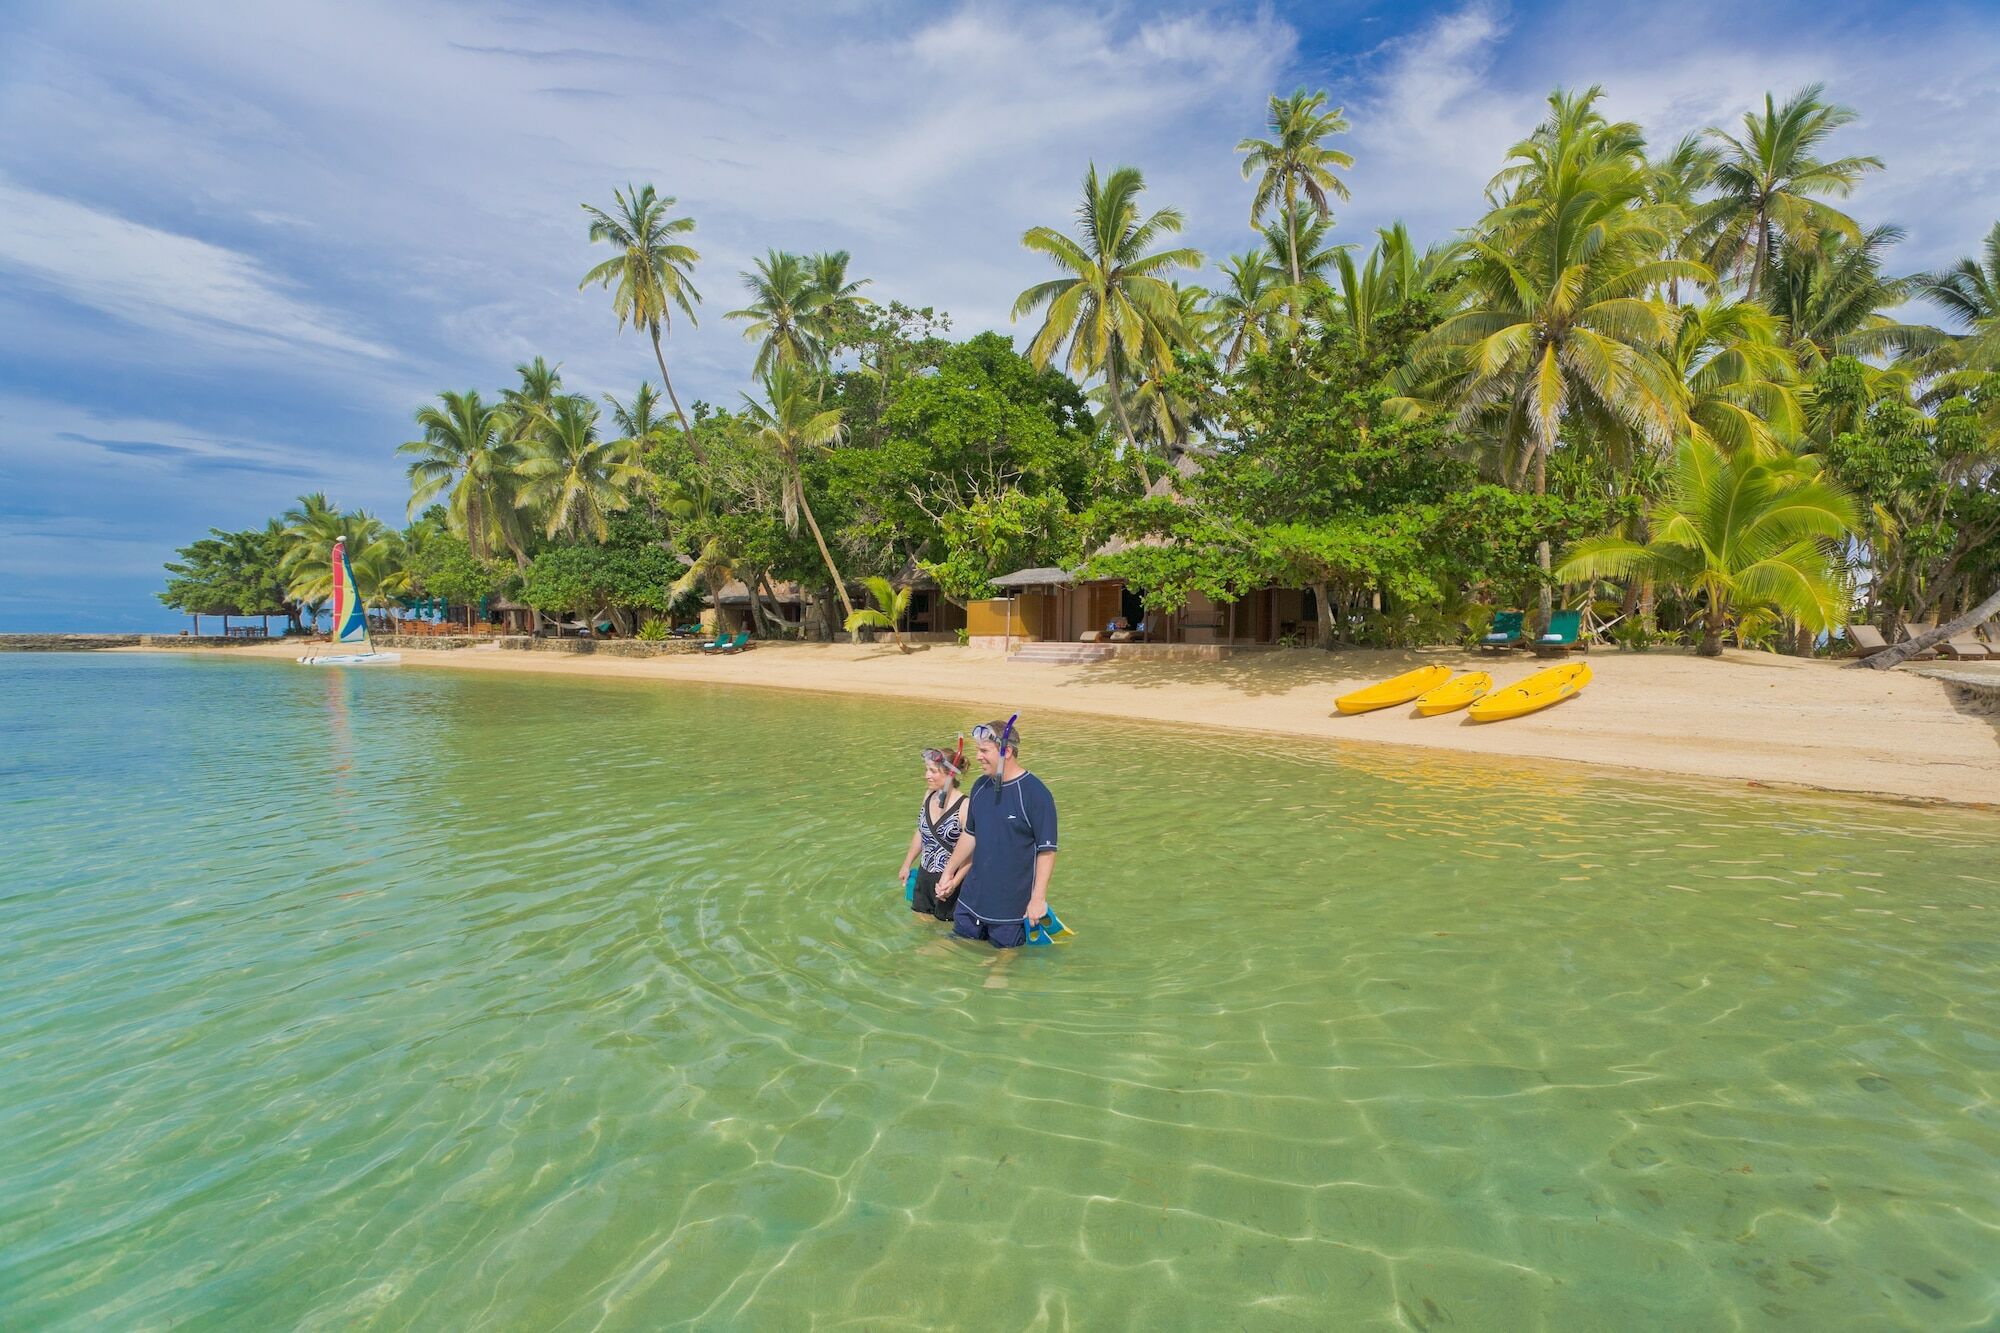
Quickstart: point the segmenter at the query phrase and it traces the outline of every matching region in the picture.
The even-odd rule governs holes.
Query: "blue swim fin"
[[[919,868],[913,867],[909,872],[905,880],[906,904],[913,904],[914,898],[914,890],[919,878]]]
[[[1075,932],[1066,927],[1050,909],[1040,921],[1024,920],[1026,931],[1026,943],[1030,945],[1050,945],[1059,941],[1066,942],[1075,938]]]

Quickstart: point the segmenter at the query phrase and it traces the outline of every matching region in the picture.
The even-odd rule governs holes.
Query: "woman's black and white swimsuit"
[[[928,912],[940,920],[951,920],[952,910],[950,901],[937,902],[935,889],[963,832],[963,810],[966,798],[958,795],[935,821],[932,817],[932,799],[927,793],[920,808],[918,824],[920,842],[918,879],[911,902],[912,911]]]

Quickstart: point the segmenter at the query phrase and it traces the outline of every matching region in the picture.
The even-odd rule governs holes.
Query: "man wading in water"
[[[1026,942],[1026,921],[1039,920],[1047,913],[1047,896],[1057,849],[1057,812],[1051,792],[1041,780],[1021,767],[1018,756],[1019,734],[1011,720],[978,725],[971,732],[983,774],[967,796],[964,829],[940,883],[940,897],[958,889],[953,921],[956,936],[989,942],[996,949],[1019,947]]]

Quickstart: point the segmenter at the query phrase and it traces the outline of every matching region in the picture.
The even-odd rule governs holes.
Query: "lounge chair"
[[[1563,655],[1571,651],[1588,651],[1581,638],[1581,610],[1559,610],[1552,613],[1549,625],[1533,642],[1532,647],[1537,656]]]
[[[1971,661],[1985,660],[1996,655],[1984,644],[1967,634],[1943,641],[1935,646],[1938,652],[1949,659]]]
[[[748,650],[754,646],[751,641],[751,634],[747,631],[741,631],[735,635],[733,641],[718,650],[723,654],[733,654]]]
[[[1900,642],[1908,642],[1923,634],[1930,632],[1935,626],[1935,622],[1918,622],[1904,625]],[[1905,660],[1916,661],[1928,661],[1935,660],[1938,654],[1935,644],[1933,646],[1911,656]]]
[[[1990,646],[1990,650],[2000,650],[2000,616],[1987,621],[1975,630],[1975,634],[1983,639]]]
[[[1479,647],[1483,650],[1499,650],[1526,646],[1523,626],[1526,613],[1520,611],[1497,611],[1494,615],[1489,631],[1480,638]]]
[[[728,648],[732,641],[732,636],[726,631],[720,631],[716,639],[699,645],[699,651],[704,653],[719,652]]]
[[[1090,630],[1082,633],[1079,637],[1079,643],[1099,643],[1103,638],[1105,631]]]
[[[1885,650],[1890,646],[1879,630],[1870,625],[1854,624],[1845,627],[1845,633],[1852,655],[1857,658],[1866,658]]]

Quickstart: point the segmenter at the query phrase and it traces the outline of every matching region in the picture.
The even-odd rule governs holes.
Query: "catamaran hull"
[[[312,656],[302,656],[297,659],[300,664],[327,666],[331,665],[350,666],[399,665],[400,653],[370,653],[335,654]]]

